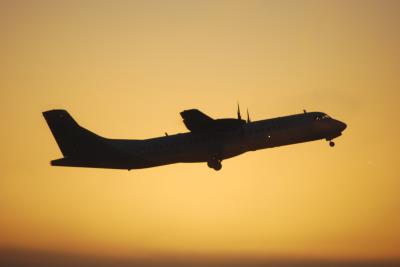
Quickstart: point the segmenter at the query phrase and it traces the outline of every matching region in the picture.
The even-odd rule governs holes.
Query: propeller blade
[[[237,114],[238,120],[241,120],[241,116],[239,102],[237,105]]]

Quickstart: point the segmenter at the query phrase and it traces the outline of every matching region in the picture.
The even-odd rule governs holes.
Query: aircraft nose
[[[340,130],[340,132],[344,131],[347,127],[347,126],[344,122],[338,121],[337,120],[338,127]]]

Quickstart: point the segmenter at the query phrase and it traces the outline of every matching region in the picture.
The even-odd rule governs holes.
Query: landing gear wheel
[[[222,166],[221,161],[219,160],[214,160],[216,159],[209,161],[207,163],[208,167],[213,169],[217,171],[221,170]]]
[[[214,165],[213,169],[217,171],[221,170],[222,166],[222,165],[220,161],[217,161],[216,165]]]
[[[330,147],[334,147],[335,145],[336,144],[332,141],[329,142]]]

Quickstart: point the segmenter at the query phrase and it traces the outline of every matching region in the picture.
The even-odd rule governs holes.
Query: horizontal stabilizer
[[[116,161],[115,161],[96,159],[88,160],[90,159],[75,159],[65,158],[61,158],[59,159],[53,160],[49,163],[53,166],[74,167],[100,168],[117,169],[130,169],[127,164],[123,161],[122,160]]]

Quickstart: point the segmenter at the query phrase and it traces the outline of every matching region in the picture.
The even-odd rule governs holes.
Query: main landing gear
[[[207,162],[208,167],[213,169],[217,171],[221,170],[222,167],[221,160],[216,159],[212,159]]]

